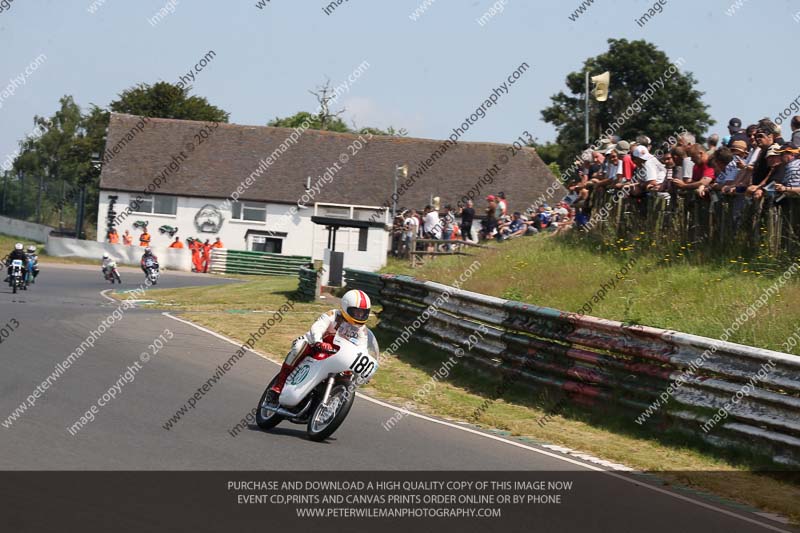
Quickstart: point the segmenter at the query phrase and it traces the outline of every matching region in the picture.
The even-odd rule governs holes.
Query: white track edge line
[[[102,291],[100,291],[100,293],[101,295],[108,300],[114,303],[116,303],[119,301],[107,295],[106,293],[113,290],[114,289],[106,289]]]
[[[790,531],[767,524],[743,515],[660,488],[616,473],[610,470],[606,470],[520,443],[509,440],[455,424],[433,418],[403,409],[357,392],[357,396],[371,402],[411,416],[466,432],[528,450],[608,475],[632,484],[726,515],[774,531],[782,533],[791,533]],[[187,320],[179,318],[167,312],[161,312],[164,316],[183,323],[237,346],[242,347],[243,345],[225,336]],[[251,349],[247,350],[270,362],[277,364],[265,355]]]

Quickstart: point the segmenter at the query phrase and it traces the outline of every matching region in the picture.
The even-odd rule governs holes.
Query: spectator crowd
[[[728,135],[721,139],[716,134],[709,136],[705,145],[697,142],[694,135],[685,131],[670,141],[663,142],[654,153],[651,138],[641,135],[631,142],[616,138],[601,140],[598,149],[585,151],[577,162],[573,178],[565,184],[570,192],[570,197],[580,214],[586,215],[593,195],[620,190],[635,198],[650,196],[663,198],[668,203],[679,191],[708,201],[717,200],[722,196],[737,196],[744,201],[754,201],[762,198],[770,202],[781,202],[785,197],[800,196],[800,115],[791,120],[792,136],[788,142],[782,136],[781,126],[765,118],[743,129],[741,119],[731,118],[728,124]],[[587,217],[578,216],[579,222]]]
[[[487,196],[485,210],[478,214],[471,200],[455,211],[450,204],[440,210],[437,198],[420,213],[415,209],[401,209],[394,220],[392,249],[395,255],[406,255],[416,239],[481,241],[492,239],[500,241],[541,232],[559,232],[590,223],[592,205],[604,199],[609,203],[623,195],[637,199],[660,198],[666,206],[679,194],[693,196],[709,202],[726,197],[736,197],[739,208],[747,202],[762,201],[779,205],[788,198],[800,196],[800,115],[791,119],[791,137],[784,139],[781,126],[766,118],[744,128],[740,118],[731,118],[728,123],[728,135],[721,138],[716,134],[710,135],[704,144],[698,143],[695,135],[681,128],[683,132],[661,143],[653,151],[653,141],[644,134],[631,141],[615,137],[603,139],[581,154],[574,167],[563,174],[568,195],[552,207],[546,203],[511,212],[505,193],[501,192]],[[416,250],[432,250],[434,245],[417,243]],[[451,245],[438,243],[439,249],[451,250]]]

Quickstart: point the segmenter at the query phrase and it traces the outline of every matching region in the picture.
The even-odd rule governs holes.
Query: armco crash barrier
[[[310,262],[311,258],[304,256],[291,256],[271,253],[230,250],[224,249],[212,249],[210,271],[216,273],[230,273],[256,275],[279,275],[296,276],[301,266]]]
[[[298,273],[299,281],[297,292],[298,299],[302,301],[314,301],[320,296],[321,288],[321,276],[319,272],[313,268],[313,264],[301,266]]]
[[[380,292],[383,287],[383,283],[378,275],[372,272],[368,272],[352,269],[345,268],[345,286],[352,288],[357,288],[365,292],[369,296],[372,304],[381,304],[381,296]]]
[[[734,448],[773,458],[774,462],[800,466],[800,357],[677,332],[575,314],[474,293],[415,278],[348,270],[347,287],[378,292],[383,307],[379,327],[400,333],[417,322],[411,338],[455,355],[463,350],[463,358],[491,372],[539,386],[556,387],[565,401],[584,406],[608,408],[656,429],[668,426],[700,437],[715,446]],[[639,416],[665,395],[671,384],[676,391],[647,420]],[[705,433],[702,428],[725,404],[732,404],[728,414]],[[468,338],[482,323],[489,330],[470,350]],[[439,298],[441,304],[427,321],[418,320],[423,311]],[[749,383],[748,394],[735,404],[730,400]],[[768,370],[763,379],[752,380],[762,367]],[[686,381],[679,388],[672,385],[679,376]]]

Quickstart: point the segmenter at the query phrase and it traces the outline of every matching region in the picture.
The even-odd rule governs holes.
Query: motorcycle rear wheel
[[[274,412],[262,409],[262,406],[266,400],[271,388],[277,379],[276,375],[267,386],[259,401],[256,412],[256,422],[259,427],[264,430],[268,430],[273,428],[279,424],[284,418]]]
[[[307,434],[310,440],[318,442],[325,440],[335,432],[343,422],[347,416],[355,400],[355,391],[348,392],[348,387],[344,384],[335,384],[332,389],[328,401],[328,407],[323,407],[321,399],[313,409],[307,427]]]

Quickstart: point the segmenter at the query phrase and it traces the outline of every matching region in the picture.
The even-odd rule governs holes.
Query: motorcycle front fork
[[[325,391],[321,402],[324,407],[328,407],[328,402],[333,385],[335,380],[333,375],[328,378],[328,379]]]

